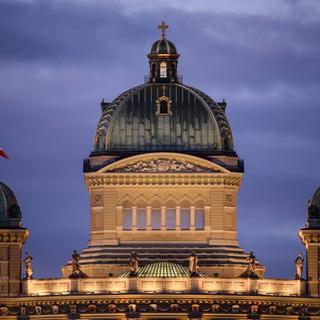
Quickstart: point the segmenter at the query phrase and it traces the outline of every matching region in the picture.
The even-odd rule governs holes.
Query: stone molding
[[[24,243],[29,236],[29,232],[28,229],[0,229],[0,243]]]
[[[158,161],[162,162],[162,164],[166,163],[166,168],[170,162],[170,166],[169,171],[164,169],[155,171],[148,171],[151,172],[183,172],[183,168],[189,172],[198,172],[227,173],[231,173],[230,171],[219,165],[211,161],[205,159],[190,155],[182,153],[168,152],[156,152],[150,153],[137,155],[126,158],[107,165],[96,172],[98,173],[115,172],[118,170],[124,170],[128,167],[133,167],[139,163],[142,163],[146,166],[147,170],[154,166],[154,162]]]
[[[27,295],[42,295],[42,296],[62,293],[63,294],[80,293],[78,294],[99,293],[129,293],[133,291],[142,293],[149,292],[159,293],[174,292],[190,292],[217,294],[221,293],[232,294],[234,293],[245,294],[255,293],[263,296],[267,295],[298,296],[305,293],[305,281],[296,280],[268,279],[230,278],[198,277],[194,278],[188,277],[137,277],[133,278],[122,276],[123,277],[71,279],[70,278],[50,279],[35,279],[23,281],[23,293]]]
[[[181,316],[197,314],[197,319],[199,319],[199,315],[210,317],[219,318],[231,317],[237,319],[245,319],[242,317],[254,318],[254,316],[273,319],[305,319],[318,319],[320,312],[320,304],[318,300],[314,299],[298,297],[271,297],[252,295],[241,297],[222,295],[208,296],[190,294],[187,298],[183,296],[175,294],[162,296],[153,294],[147,294],[141,295],[134,294],[130,295],[120,295],[112,298],[100,295],[80,296],[79,295],[42,297],[20,297],[15,300],[7,301],[4,299],[0,299],[1,306],[0,311],[0,316],[12,318],[17,316],[21,317],[26,316],[37,317],[41,318],[46,316],[55,319],[55,314],[57,317],[77,315],[80,319],[80,314],[91,319],[104,316],[108,317],[120,317],[124,314],[129,319],[131,315],[135,315],[146,312],[149,316],[162,318],[166,315],[175,314]]]
[[[92,173],[85,173],[85,181],[89,187],[109,185],[199,185],[203,186],[222,185],[239,187],[242,179],[242,173],[235,173],[228,170],[217,164],[205,159],[185,154],[158,152],[160,153],[153,153],[133,156],[115,162],[108,165],[96,172]]]
[[[109,185],[185,185],[201,185],[211,186],[215,185],[220,186],[234,186],[239,187],[241,180],[241,174],[223,175],[219,174],[213,176],[209,174],[199,174],[195,175],[185,174],[151,174],[145,175],[141,174],[121,173],[118,174],[114,173],[106,174],[108,173],[86,173],[85,178],[86,184],[90,187]]]
[[[320,229],[301,229],[299,232],[299,237],[303,243],[305,245],[316,244],[320,244]]]

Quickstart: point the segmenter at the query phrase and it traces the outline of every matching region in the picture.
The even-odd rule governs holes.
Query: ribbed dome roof
[[[318,207],[320,210],[320,188],[318,188],[314,193],[310,201],[310,205],[312,205]]]
[[[192,87],[176,83],[170,84],[145,84],[126,91],[105,107],[97,128],[95,138],[94,152],[117,151],[143,152],[147,151],[204,152],[218,152],[223,153],[233,151],[233,143],[231,131],[223,109],[207,95],[201,91]],[[168,114],[163,115],[159,114],[159,107],[161,99],[166,100],[169,105]]]
[[[314,193],[311,199],[308,204],[308,226],[310,227],[314,227],[319,228],[320,226],[320,188],[318,188]]]
[[[0,182],[0,227],[20,227],[21,225],[21,211],[14,193],[7,185],[2,182]]]
[[[174,44],[170,41],[164,38],[165,39],[161,39],[153,43],[150,54],[152,55],[161,54],[169,54],[178,55],[177,50]]]

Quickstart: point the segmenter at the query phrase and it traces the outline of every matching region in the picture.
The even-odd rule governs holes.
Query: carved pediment
[[[156,154],[140,155],[121,160],[108,165],[99,171],[101,172],[133,173],[226,173],[230,171],[208,160],[188,155],[161,153]]]
[[[203,172],[213,172],[212,169],[205,168],[186,161],[182,161],[174,159],[159,158],[159,159],[141,160],[135,163],[129,164],[125,166],[120,167],[109,170],[109,172],[134,172],[155,173],[173,173],[177,172],[180,173]],[[213,170],[217,173],[218,171]]]

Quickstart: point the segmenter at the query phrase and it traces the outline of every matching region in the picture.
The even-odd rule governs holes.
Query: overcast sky
[[[320,117],[320,2],[316,0],[282,0],[160,1],[28,0],[0,0],[0,145],[9,153],[10,161],[0,160],[0,178],[15,191],[22,209],[24,226],[30,228],[31,236],[25,247],[35,259],[35,277],[60,276],[60,266],[66,263],[74,249],[81,251],[87,244],[89,233],[89,201],[82,173],[82,160],[87,157],[92,149],[93,135],[100,116],[100,100],[110,101],[123,91],[142,82],[148,72],[147,55],[153,42],[159,38],[158,24],[164,19],[169,25],[166,37],[175,43],[180,54],[179,73],[183,75],[184,83],[197,87],[219,102],[224,97],[228,103],[227,114],[232,129],[237,152],[245,162],[245,174],[239,197],[238,220],[240,245],[247,251],[252,251],[267,268],[267,275],[273,277],[294,277],[294,260],[302,247],[296,234],[306,221],[306,203],[320,183],[319,121]]]

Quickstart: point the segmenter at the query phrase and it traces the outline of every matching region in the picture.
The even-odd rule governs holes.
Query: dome
[[[311,199],[308,203],[308,225],[311,227],[320,227],[320,188],[318,188],[314,193]]]
[[[233,147],[233,142],[231,130],[225,114],[226,102],[217,103],[202,91],[182,83],[182,76],[178,75],[178,54],[175,45],[166,38],[165,31],[168,27],[163,21],[159,27],[162,32],[161,39],[156,41],[152,46],[151,51],[148,55],[149,61],[150,73],[145,79],[145,83],[130,89],[121,94],[110,103],[102,102],[102,114],[95,133],[93,156],[107,155],[106,156],[133,154],[148,152],[178,152],[198,154],[205,157],[213,155],[226,156],[236,156]]]
[[[14,193],[13,192],[7,185],[2,182],[0,182],[0,227],[20,227],[21,225],[21,211]]]
[[[187,152],[216,152],[229,154],[233,152],[233,143],[231,130],[225,115],[223,107],[201,91],[192,87],[179,83],[147,83],[128,90],[119,95],[112,103],[106,104],[96,130],[94,146],[94,153],[117,152],[176,151]]]
[[[320,188],[318,188],[314,193],[310,201],[310,205],[316,206],[316,207],[320,209]]]
[[[164,54],[177,55],[178,55],[177,50],[174,44],[170,41],[164,38],[157,41],[152,45],[150,55]]]

